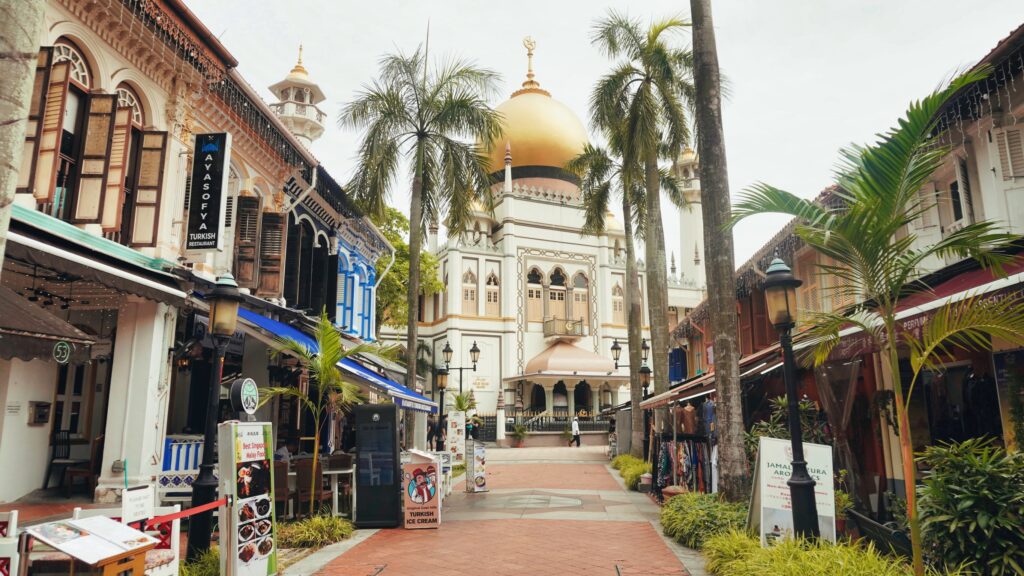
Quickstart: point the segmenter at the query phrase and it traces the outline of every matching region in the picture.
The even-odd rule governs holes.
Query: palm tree
[[[943,305],[928,319],[919,336],[899,328],[895,311],[902,297],[931,290],[919,280],[923,263],[934,257],[973,258],[983,266],[999,273],[1012,256],[1003,250],[1018,237],[999,231],[993,222],[983,221],[967,225],[932,245],[920,247],[912,223],[930,207],[917,193],[941,166],[950,149],[936,140],[939,113],[957,92],[987,76],[987,69],[962,75],[920,101],[912,103],[898,125],[882,135],[878,143],[865,147],[853,146],[842,151],[843,164],[838,178],[840,206],[823,206],[762,183],[748,190],[734,210],[734,222],[755,214],[780,212],[798,218],[797,235],[811,248],[835,262],[818,267],[821,273],[839,279],[832,292],[858,302],[833,312],[811,314],[812,327],[804,334],[813,344],[814,363],[820,366],[839,342],[841,328],[857,327],[872,339],[888,367],[894,393],[915,573],[924,574],[920,521],[916,508],[914,453],[907,407],[919,374],[957,347],[975,350],[989,349],[991,336],[1014,342],[1024,342],[1024,300],[1019,295],[1001,300],[973,297]],[[910,382],[902,382],[900,352],[910,359]]]
[[[467,413],[467,418],[469,411],[474,410],[477,406],[475,398],[470,392],[467,392],[458,394],[450,391],[449,395],[452,399],[452,406],[455,411]]]
[[[710,0],[690,0],[693,22],[693,60],[695,89],[694,104],[700,165],[701,192],[709,316],[714,341],[716,384],[721,400],[719,410],[720,489],[729,501],[741,501],[747,498],[747,462],[744,450],[743,422],[739,364],[740,352],[737,316],[735,312],[735,261],[732,233],[724,227],[730,218],[731,204],[721,112],[722,91]]]
[[[314,430],[312,467],[316,469],[320,447],[321,424],[330,411],[337,410],[347,411],[352,405],[363,401],[357,385],[346,380],[342,374],[339,364],[343,359],[367,352],[387,357],[393,355],[393,348],[383,348],[370,344],[362,344],[346,349],[343,343],[343,336],[323,310],[313,333],[316,344],[315,349],[311,349],[304,344],[291,339],[279,339],[274,350],[275,356],[284,353],[294,356],[308,372],[309,378],[308,390],[304,391],[296,387],[271,387],[261,388],[261,406],[276,397],[288,397],[296,399],[311,415]],[[310,515],[315,514],[314,483],[310,486]]]
[[[668,386],[668,368],[669,334],[667,322],[667,267],[660,197],[661,173],[658,162],[667,150],[674,159],[690,137],[685,107],[693,91],[689,80],[692,59],[689,51],[671,44],[668,37],[685,29],[688,23],[678,18],[668,18],[653,23],[644,31],[639,22],[613,10],[595,25],[591,41],[611,59],[620,59],[609,73],[599,80],[591,96],[592,123],[610,135],[613,147],[622,151],[623,165],[643,167],[638,176],[643,178],[645,191],[642,222],[646,237],[645,245],[648,305],[653,356],[654,392],[665,391]]]
[[[639,373],[641,362],[642,316],[639,277],[634,244],[634,224],[642,225],[645,202],[645,190],[636,167],[631,171],[625,169],[621,161],[621,154],[613,154],[607,149],[587,144],[582,153],[568,163],[566,168],[580,179],[584,200],[585,219],[582,233],[596,235],[605,233],[606,214],[610,212],[611,197],[617,193],[621,198],[623,211],[626,260],[627,332],[630,378],[630,395],[633,415],[641,414],[640,405],[643,395]],[[642,458],[643,438],[643,418],[633,417],[631,421],[631,454]],[[676,180],[666,171],[662,171],[661,183],[675,204],[682,205],[684,201]]]
[[[461,234],[469,220],[473,200],[482,199],[487,207],[492,207],[487,151],[477,142],[487,146],[501,135],[500,115],[488,106],[485,99],[495,93],[498,74],[459,59],[450,59],[431,67],[424,52],[418,49],[411,54],[400,53],[385,56],[380,62],[380,78],[361,90],[354,101],[345,106],[339,119],[339,126],[363,130],[356,173],[348,187],[358,202],[372,215],[382,216],[390,200],[391,186],[399,176],[400,165],[404,159],[410,163],[411,191],[409,256],[410,271],[407,292],[408,317],[406,350],[407,384],[411,389],[416,384],[417,364],[416,359],[420,286],[419,267],[425,221],[443,221],[450,233]]]

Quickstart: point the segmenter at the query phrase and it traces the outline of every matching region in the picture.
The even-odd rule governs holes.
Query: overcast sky
[[[838,148],[852,142],[866,142],[895,121],[911,99],[925,95],[952,72],[974,63],[1024,20],[1024,0],[985,0],[971,3],[949,0],[716,0],[713,4],[721,69],[729,78],[731,94],[723,109],[730,181],[734,197],[753,182],[764,181],[809,198],[831,183]],[[688,2],[517,0],[512,2],[375,0],[371,1],[187,0],[188,4],[240,62],[240,72],[270,101],[273,97],[265,87],[283,78],[295,63],[299,43],[305,44],[304,65],[328,98],[322,106],[331,119],[324,136],[312,145],[313,152],[339,181],[348,181],[359,134],[339,129],[334,122],[342,105],[376,75],[380,55],[397,50],[411,51],[423,40],[429,19],[431,53],[466,57],[503,75],[500,103],[525,79],[526,59],[521,39],[530,34],[536,41],[535,70],[540,84],[575,111],[586,124],[588,96],[595,81],[611,64],[590,45],[591,24],[613,7],[645,20],[678,14],[688,16]],[[741,224],[735,231],[737,266],[746,260],[786,222],[784,218],[761,216]],[[668,250],[680,254],[675,212],[665,212]],[[394,190],[395,203],[408,213],[407,185]],[[689,34],[678,40],[689,43]]]

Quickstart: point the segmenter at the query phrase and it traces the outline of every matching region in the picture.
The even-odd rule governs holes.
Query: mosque
[[[585,415],[628,400],[628,368],[617,369],[609,351],[615,340],[626,347],[625,242],[622,223],[609,211],[604,234],[595,237],[580,234],[584,219],[581,191],[576,178],[563,167],[582,151],[589,135],[577,114],[542,88],[532,69],[533,41],[527,38],[528,72],[522,87],[496,108],[505,118],[504,135],[491,146],[491,171],[496,178],[493,214],[481,209],[475,211],[470,229],[462,236],[451,234],[439,241],[437,227],[429,229],[428,250],[437,256],[446,291],[423,299],[420,315],[420,340],[431,350],[433,366],[442,366],[446,344],[452,351],[450,366],[470,369],[450,372],[448,391],[473,391],[481,413],[493,413],[501,402],[508,410]],[[677,269],[673,255],[669,291],[669,326],[704,299],[705,278],[701,261],[703,238],[695,153],[688,149],[677,164],[691,204],[679,214],[681,267]],[[640,264],[645,338],[649,338],[644,265]],[[386,339],[402,339],[405,333],[385,328]],[[479,349],[479,360],[474,371],[470,349]],[[675,225],[668,216],[665,227]]]

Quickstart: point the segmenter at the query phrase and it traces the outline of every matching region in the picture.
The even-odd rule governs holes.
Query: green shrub
[[[627,454],[622,454],[614,458],[611,463],[611,467],[617,470],[621,470],[625,465],[632,463],[642,463],[643,460],[634,456]]]
[[[909,576],[913,573],[912,568],[901,559],[886,556],[870,545],[862,546],[846,541],[834,545],[825,541],[814,543],[789,539],[783,540],[773,546],[761,548],[758,539],[738,531],[731,531],[709,538],[702,551],[706,559],[706,568],[709,574],[735,576],[762,576],[766,574],[782,576],[831,576],[839,574],[846,576]],[[939,576],[939,572],[929,571],[930,575]],[[960,572],[944,573],[949,576]]]
[[[955,565],[970,562],[976,571],[996,576],[1024,573],[1024,454],[1007,452],[987,438],[929,447],[919,457],[930,469],[920,490],[919,510],[922,520],[925,543],[933,564]]]
[[[354,529],[353,525],[349,521],[330,515],[319,515],[292,522],[278,525],[277,540],[279,548],[318,548],[341,541],[350,537]]]
[[[188,562],[182,561],[179,567],[179,576],[218,576],[220,572],[220,566],[219,551],[217,547],[213,547],[204,552],[194,562]]]
[[[642,474],[651,473],[651,465],[640,460],[638,458],[636,462],[630,462],[626,464],[620,469],[620,473],[627,488],[634,491],[638,490]]]
[[[708,538],[733,530],[739,530],[745,526],[747,514],[747,504],[725,502],[716,494],[706,494],[691,492],[670,498],[662,508],[660,519],[663,530],[666,535],[691,548],[701,548]]]

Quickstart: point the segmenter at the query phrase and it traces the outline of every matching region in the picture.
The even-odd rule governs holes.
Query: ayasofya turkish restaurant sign
[[[228,172],[226,168],[230,159],[231,138],[229,133],[196,134],[191,180],[186,245],[186,251],[219,251],[223,249]]]

